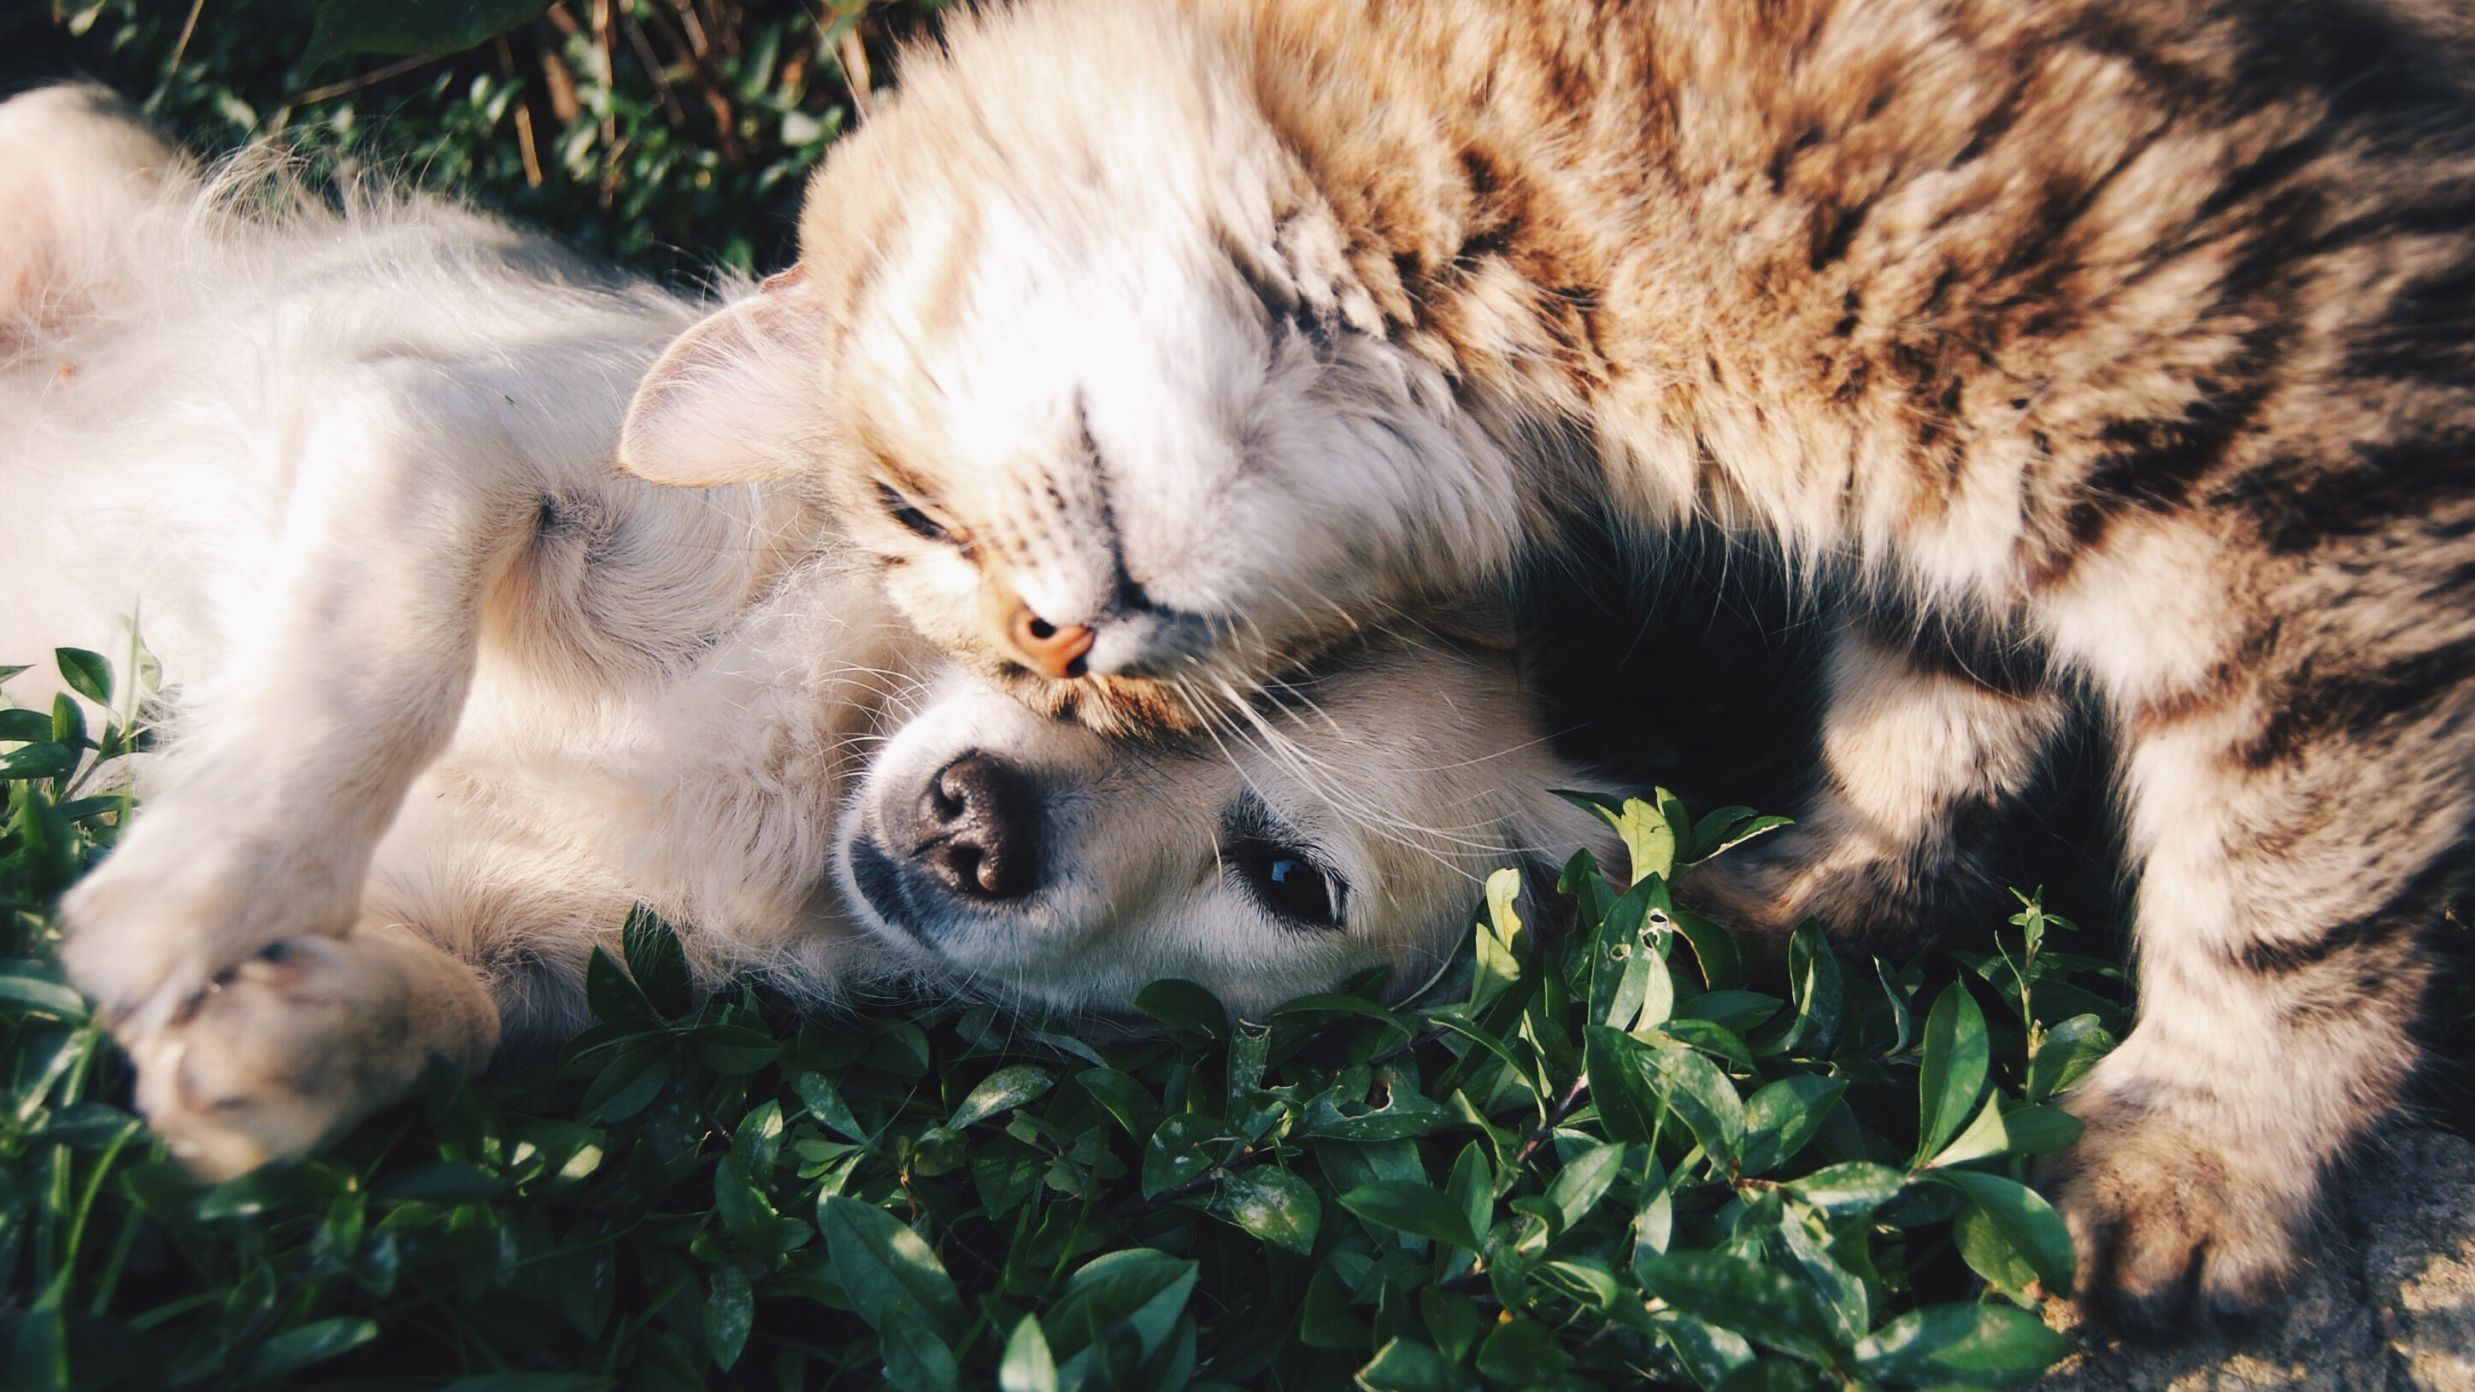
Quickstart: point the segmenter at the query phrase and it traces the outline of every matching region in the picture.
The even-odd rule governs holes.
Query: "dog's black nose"
[[[1031,781],[1023,771],[987,753],[971,751],[947,764],[932,777],[919,802],[915,856],[927,873],[948,888],[967,897],[998,900],[1018,898],[1038,888],[1038,809]]]

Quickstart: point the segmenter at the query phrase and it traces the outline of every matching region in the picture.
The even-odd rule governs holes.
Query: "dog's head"
[[[1390,641],[1344,651],[1215,730],[1171,738],[1113,739],[1037,713],[960,674],[880,752],[842,821],[833,871],[858,920],[925,982],[1026,1006],[1123,1013],[1145,983],[1172,976],[1202,983],[1242,1014],[1333,985],[1372,966],[1390,967],[1396,990],[1424,980],[1466,933],[1484,876],[1499,865],[1520,865],[1530,895],[1548,895],[1564,858],[1583,844],[1607,854],[1606,826],[1546,791],[1581,777],[1552,754],[1502,654]]]

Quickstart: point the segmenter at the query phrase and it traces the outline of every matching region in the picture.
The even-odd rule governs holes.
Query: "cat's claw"
[[[2266,1308],[2294,1276],[2301,1263],[2297,1238],[2309,1219],[2317,1168],[2306,1159],[2282,1164],[2275,1146],[2229,1144],[2218,1108],[2191,1094],[2144,1103],[2101,1085],[2065,1099],[2087,1128],[2079,1142],[2053,1162],[2042,1177],[2072,1236],[2078,1268],[2076,1286],[2080,1305],[2123,1334],[2144,1338],[2187,1337],[2198,1329],[2240,1326]]]

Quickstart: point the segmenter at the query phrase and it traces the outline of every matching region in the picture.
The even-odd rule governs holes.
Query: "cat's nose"
[[[1087,671],[1086,658],[1096,639],[1091,629],[1078,624],[1056,625],[1032,612],[1028,605],[1016,603],[1008,621],[1008,636],[1015,649],[1034,669],[1058,680],[1082,677]]]
[[[1028,776],[1015,766],[983,752],[972,751],[943,766],[930,780],[917,806],[917,859],[928,874],[946,888],[968,898],[992,900],[1018,899],[1038,888],[1038,802]]]

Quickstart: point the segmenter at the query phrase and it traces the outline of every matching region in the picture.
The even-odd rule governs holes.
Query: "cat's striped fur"
[[[1349,630],[1504,581],[1569,500],[1604,499],[1654,533],[1696,515],[1758,538],[1843,615],[1816,796],[1799,829],[1707,895],[1770,927],[1816,912],[1858,942],[1895,937],[1966,848],[1951,829],[2022,787],[2075,692],[2116,725],[2128,852],[2138,868],[2140,1027],[2070,1101],[2089,1129],[2055,1177],[2090,1288],[2133,1317],[2256,1302],[2289,1273],[2315,1189],[2348,1142],[2394,1105],[2416,1057],[2407,1032],[2429,969],[2417,936],[2440,913],[2475,804],[2475,480],[2475,126],[2463,15],[2445,6],[2137,0],[1216,0],[1196,6],[1060,0],[959,21],[816,182],[800,278],[678,346],[639,403],[625,452],[645,474],[689,482],[805,464],[879,516],[861,532],[915,622],[1036,702],[1111,720],[1180,720]],[[1037,675],[1028,622],[1091,638],[1067,681]],[[796,373],[763,371],[759,340],[796,344]]]

